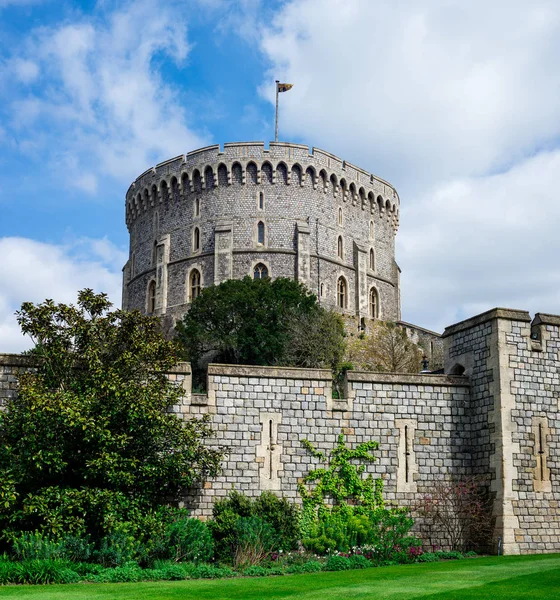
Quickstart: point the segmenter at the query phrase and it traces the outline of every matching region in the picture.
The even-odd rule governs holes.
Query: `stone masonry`
[[[492,498],[495,521],[493,548],[495,552],[500,544],[503,553],[560,552],[560,316],[537,314],[533,321],[526,311],[494,309],[445,329],[445,374],[390,374],[348,371],[344,399],[333,399],[331,371],[288,368],[209,365],[207,395],[192,394],[190,365],[182,362],[169,376],[186,392],[175,412],[186,418],[211,414],[215,433],[212,443],[225,447],[227,454],[221,475],[207,483],[201,493],[185,500],[196,516],[209,517],[214,499],[225,497],[233,487],[253,497],[266,489],[297,500],[297,483],[317,462],[301,444],[304,437],[321,450],[330,451],[342,431],[351,445],[370,440],[379,441],[378,461],[367,468],[367,472],[384,479],[386,499],[408,506],[433,489],[434,482],[469,475],[478,475],[485,481]],[[17,393],[17,375],[34,366],[29,358],[0,354],[0,405]],[[418,521],[418,534],[425,533],[422,521]]]
[[[156,165],[137,178],[126,193],[126,222],[130,235],[130,256],[123,270],[123,307],[157,314],[164,317],[168,327],[185,313],[198,288],[220,283],[227,279],[254,276],[257,267],[264,267],[271,278],[286,277],[298,279],[314,292],[322,305],[362,319],[375,318],[396,321],[400,319],[399,269],[395,261],[395,235],[398,227],[400,203],[396,190],[387,182],[325,151],[296,144],[270,143],[268,151],[261,143],[232,143],[204,148]],[[338,295],[340,280],[344,285],[344,298]],[[376,307],[372,309],[370,299],[372,292],[376,297]]]

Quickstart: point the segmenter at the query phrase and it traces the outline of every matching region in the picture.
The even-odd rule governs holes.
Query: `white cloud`
[[[184,110],[174,88],[163,80],[155,61],[164,56],[180,65],[184,64],[189,51],[185,13],[174,4],[162,5],[154,0],[143,0],[128,3],[121,9],[100,17],[84,17],[53,27],[38,29],[12,59],[22,79],[32,80],[34,64],[40,71],[32,90],[20,89],[12,98],[13,123],[16,128],[20,147],[25,149],[31,140],[40,139],[40,133],[47,127],[49,135],[44,137],[44,143],[53,138],[57,140],[55,151],[49,146],[44,149],[56,156],[51,161],[51,168],[66,184],[90,193],[96,193],[97,182],[108,175],[127,183],[153,163],[207,143],[187,126]],[[41,149],[33,145],[35,153]]]
[[[560,62],[560,5],[552,0],[482,2],[415,1],[375,2],[368,0],[295,0],[285,3],[259,42],[271,65],[260,93],[273,102],[275,78],[295,84],[293,90],[281,97],[280,137],[287,140],[292,136],[335,153],[393,182],[401,195],[401,226],[397,239],[397,259],[402,268],[404,318],[435,329],[497,304],[560,313],[557,225],[560,216],[554,195],[560,184],[560,160],[555,148],[560,137]]]
[[[121,291],[121,274],[120,270],[126,259],[125,253],[113,245],[106,239],[101,240],[81,238],[64,245],[56,245],[38,242],[30,239],[14,237],[0,238],[0,255],[3,259],[0,263],[0,278],[2,285],[0,292],[0,347],[2,352],[19,352],[30,347],[32,341],[22,336],[14,314],[24,301],[41,302],[47,298],[66,303],[75,302],[77,291],[86,287],[92,288],[97,292],[106,292],[115,305],[120,305]]]
[[[13,70],[16,76],[21,82],[26,83],[30,83],[36,79],[39,74],[39,69],[36,63],[30,60],[16,59],[13,64]]]
[[[498,306],[552,313],[560,313],[560,239],[558,232],[560,209],[557,191],[560,187],[560,150],[540,154],[520,163],[506,172],[488,177],[459,179],[447,184],[437,185],[413,204],[403,206],[402,221],[407,224],[397,237],[397,254],[403,269],[402,282],[403,307],[406,320],[426,325],[438,330],[458,320]]]

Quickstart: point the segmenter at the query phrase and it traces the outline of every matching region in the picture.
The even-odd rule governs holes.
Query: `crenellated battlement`
[[[128,227],[140,213],[176,195],[185,195],[203,189],[207,190],[222,185],[246,184],[248,171],[256,179],[256,185],[261,183],[263,169],[271,174],[271,183],[304,186],[309,180],[315,189],[321,190],[326,194],[329,190],[344,201],[360,207],[365,212],[382,215],[392,221],[394,229],[398,229],[400,202],[396,189],[388,182],[326,151],[297,144],[271,142],[267,150],[263,142],[240,142],[204,147],[162,162],[142,173],[130,186],[126,195],[126,220]],[[239,177],[233,176],[236,169]]]

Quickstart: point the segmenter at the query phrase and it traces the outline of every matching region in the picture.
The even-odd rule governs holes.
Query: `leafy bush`
[[[324,570],[329,571],[335,571],[348,570],[353,568],[350,558],[338,555],[333,555],[328,558],[327,562],[324,567]]]
[[[214,547],[212,535],[207,525],[197,519],[180,516],[170,523],[166,532],[165,538],[167,550],[173,555],[169,557],[177,561],[183,561],[202,562],[210,560],[213,556],[214,551]]]
[[[235,577],[236,575],[235,571],[227,567],[218,567],[211,565],[205,564],[195,565],[190,574],[190,578],[195,579],[205,578],[206,579],[215,579],[222,578]]]
[[[315,560],[310,560],[302,564],[295,564],[287,567],[284,572],[288,573],[293,574],[317,572],[323,570],[323,563],[319,561]]]
[[[123,532],[116,532],[104,537],[101,541],[100,547],[95,553],[96,560],[105,567],[119,567],[127,563],[133,562],[137,559],[139,551],[139,543],[134,537]]]
[[[436,553],[432,552],[425,552],[417,558],[417,561],[420,562],[425,563],[436,562],[440,560]]]
[[[251,513],[255,516],[261,518],[272,526],[278,538],[278,549],[285,551],[289,551],[297,548],[300,535],[299,520],[300,522],[300,514],[299,507],[285,498],[280,498],[269,491],[264,491],[254,502]]]
[[[63,554],[63,544],[59,541],[55,541],[39,532],[24,532],[13,537],[12,545],[12,549],[14,557],[19,560],[38,559],[55,559],[60,558]]]
[[[143,570],[135,563],[130,563],[118,567],[105,569],[97,575],[93,575],[89,578],[89,581],[97,583],[113,583],[136,582],[143,578]]]
[[[139,559],[146,560],[150,555],[151,523],[158,530],[157,508],[182,499],[188,491],[219,471],[222,453],[204,442],[212,433],[209,417],[182,420],[168,410],[179,401],[183,390],[166,376],[179,359],[177,346],[163,336],[160,321],[136,311],[111,310],[107,296],[87,289],[79,292],[77,306],[56,304],[50,299],[41,304],[24,303],[16,316],[23,332],[36,343],[31,353],[37,360],[37,370],[19,375],[18,396],[8,400],[0,417],[0,529],[2,541],[9,541],[23,531],[39,530],[61,540],[66,534],[81,537],[89,535],[96,546],[102,538],[124,529],[119,524],[128,523],[125,533],[140,541]]]
[[[368,568],[373,566],[371,561],[364,556],[360,554],[353,554],[349,558],[351,564],[351,568],[355,569],[359,569]]]
[[[81,537],[70,535],[66,535],[61,541],[63,557],[75,563],[86,562],[91,558],[93,552],[93,548],[90,542],[89,536]]]
[[[257,517],[241,517],[237,519],[235,526],[236,544],[233,560],[235,567],[242,566],[257,565],[263,562],[277,545],[277,537],[271,525],[265,521]]]
[[[213,519],[207,523],[214,537],[216,554],[219,559],[226,561],[232,561],[239,545],[237,522],[239,518],[255,517],[268,524],[272,528],[275,539],[275,545],[269,550],[289,550],[296,547],[299,539],[299,529],[300,515],[298,507],[284,498],[279,498],[270,492],[263,492],[259,498],[253,500],[238,492],[232,491],[226,499],[215,502],[213,509]]]

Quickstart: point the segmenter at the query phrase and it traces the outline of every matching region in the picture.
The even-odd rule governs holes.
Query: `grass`
[[[277,577],[218,580],[112,584],[88,584],[45,586],[8,586],[0,588],[0,598],[35,600],[62,600],[67,598],[89,600],[129,599],[140,600],[218,600],[285,599],[302,600],[367,599],[384,600],[405,600],[417,598],[439,600],[495,600],[560,599],[560,555],[543,555],[475,558],[460,561],[433,563],[316,574]]]

